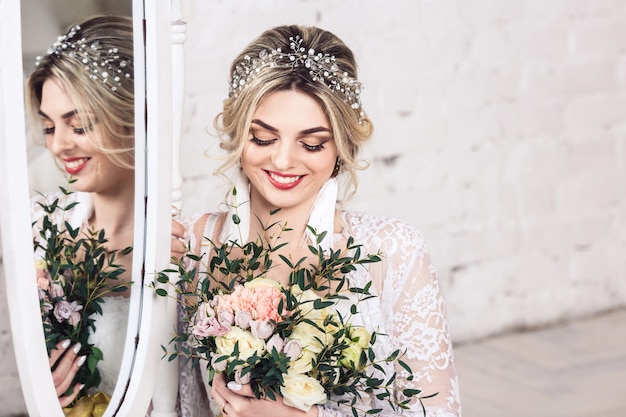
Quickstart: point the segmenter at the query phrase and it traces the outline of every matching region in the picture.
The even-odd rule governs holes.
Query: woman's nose
[[[272,161],[278,171],[286,171],[294,165],[295,153],[294,145],[287,141],[281,140],[275,145],[272,157]]]
[[[54,132],[46,136],[46,142],[47,146],[54,155],[59,155],[73,147],[73,141],[70,139],[68,130],[62,127],[61,128],[55,127]]]

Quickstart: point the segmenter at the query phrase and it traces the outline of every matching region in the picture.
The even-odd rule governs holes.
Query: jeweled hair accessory
[[[56,42],[48,48],[46,56],[59,57],[65,56],[70,58],[74,58],[83,63],[85,68],[88,72],[91,79],[98,80],[109,86],[114,92],[121,85],[123,80],[127,80],[132,83],[132,61],[120,58],[117,48],[102,48],[98,39],[87,46],[86,38],[74,39],[81,28],[77,25],[70,28],[67,34],[59,36]],[[44,57],[38,56],[36,60],[38,66]]]
[[[359,112],[360,121],[364,116],[361,106],[360,94],[363,88],[362,84],[355,78],[349,76],[347,72],[340,72],[335,56],[318,52],[311,48],[307,50],[302,44],[303,39],[297,34],[295,38],[290,36],[290,51],[285,53],[280,48],[271,50],[262,50],[256,58],[245,55],[243,61],[236,65],[229,87],[229,97],[236,96],[249,85],[251,81],[259,75],[265,67],[297,68],[301,67],[306,69],[313,82],[321,82],[342,98],[346,103]]]

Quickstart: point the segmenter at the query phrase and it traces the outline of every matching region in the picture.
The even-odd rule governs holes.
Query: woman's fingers
[[[185,229],[183,225],[180,223],[174,220],[172,220],[172,235],[177,237],[179,238],[183,238],[185,233]]]
[[[59,396],[59,402],[61,407],[63,408],[69,406],[75,399],[84,386],[84,385],[79,384],[75,384],[73,388],[73,390],[71,394],[66,396]]]
[[[186,243],[186,236],[185,229],[182,224],[172,219],[172,227],[171,250],[171,255],[173,258],[180,259],[183,257],[187,250]]]
[[[225,379],[223,374],[215,374],[211,387],[211,396],[216,402],[221,411],[222,407],[228,402],[222,393],[223,390],[227,390],[225,383]]]
[[[86,356],[77,356],[81,347],[80,343],[76,343],[71,349],[67,350],[63,356],[56,361],[56,366],[52,372],[52,376],[57,396],[61,397],[68,389],[71,385],[77,372],[84,363],[86,359]]]
[[[241,396],[250,397],[256,397],[250,385],[251,384],[240,384],[234,381],[229,381],[226,385],[228,389]]]
[[[181,259],[184,255],[186,252],[186,248],[184,243],[182,242],[177,238],[173,236],[172,235],[171,242],[171,257],[177,259]]]
[[[56,349],[54,349],[50,352],[49,363],[50,367],[52,368],[67,349],[71,342],[69,339],[57,343],[56,345]]]

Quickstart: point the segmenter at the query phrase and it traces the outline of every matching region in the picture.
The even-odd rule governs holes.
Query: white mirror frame
[[[139,314],[129,318],[127,343],[136,346],[135,355],[125,355],[117,386],[105,416],[143,416],[148,409],[154,388],[161,355],[161,345],[165,330],[162,324],[167,312],[166,299],[156,296],[153,289],[148,287],[159,271],[169,267],[171,224],[171,116],[171,89],[161,87],[171,84],[171,50],[159,46],[169,44],[170,22],[170,6],[166,2],[133,0],[133,14],[135,18],[135,39],[145,39],[145,49],[141,41],[135,43],[135,57],[146,57],[135,61],[135,71],[145,72],[145,85],[136,85],[136,103],[143,104],[145,96],[146,109],[137,107],[138,134],[136,144],[136,190],[140,190],[135,205],[137,213],[146,215],[145,230],[142,222],[136,222],[133,267],[133,276],[140,276],[144,270],[143,282],[136,280],[131,297],[136,297]],[[23,83],[15,81],[23,79],[21,44],[19,40],[21,31],[20,6],[18,1],[0,0],[0,81],[0,191],[6,197],[0,207],[4,270],[13,342],[21,385],[29,416],[63,417],[49,369],[42,328],[36,284],[32,242],[26,150]],[[140,139],[149,137],[148,147]],[[145,118],[148,124],[141,127]]]
[[[172,103],[172,216],[177,219],[182,209],[182,192],[183,180],[180,170],[180,146],[182,131],[182,124],[184,105],[185,83],[185,63],[184,44],[187,38],[187,25],[194,12],[194,0],[171,0],[171,35]],[[178,393],[179,359],[169,360],[162,360],[158,372],[158,380],[152,401],[153,409],[150,417],[177,417],[176,405]],[[177,296],[170,286],[167,304],[166,329],[176,330],[178,321]],[[165,334],[162,344],[167,346],[172,336],[171,331]],[[177,278],[171,277],[174,283]]]

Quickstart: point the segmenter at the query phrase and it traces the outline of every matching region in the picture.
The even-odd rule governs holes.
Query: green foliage
[[[119,293],[127,290],[130,283],[117,283],[125,270],[116,261],[117,251],[107,251],[106,246],[107,240],[104,230],[97,231],[92,229],[74,228],[65,220],[65,213],[77,205],[77,202],[67,203],[72,192],[68,187],[60,187],[63,196],[50,203],[38,203],[45,213],[38,228],[38,232],[33,240],[34,250],[42,256],[36,262],[37,277],[42,321],[44,329],[46,346],[49,354],[61,340],[70,340],[71,344],[80,343],[81,348],[77,355],[87,357],[86,364],[79,369],[72,385],[76,383],[85,384],[79,398],[90,388],[99,386],[101,378],[96,364],[103,359],[102,351],[88,341],[89,335],[96,330],[94,316],[102,313],[103,297],[109,293]],[[57,210],[63,211],[60,222],[53,221]],[[118,252],[124,255],[131,252],[132,248],[128,247]],[[70,179],[69,184],[75,182]]]
[[[262,226],[263,233],[256,240],[245,243],[235,240],[220,244],[205,237],[210,251],[199,256],[190,253],[176,263],[176,267],[157,273],[157,282],[172,286],[184,313],[183,319],[188,329],[171,340],[175,347],[172,354],[164,347],[164,357],[176,353],[197,366],[202,359],[210,363],[208,370],[210,381],[215,376],[216,368],[223,369],[228,380],[245,377],[249,379],[253,391],[257,397],[275,398],[282,395],[280,388],[293,360],[280,348],[256,352],[245,360],[239,358],[238,341],[233,352],[227,355],[218,355],[216,341],[220,336],[200,337],[192,331],[202,317],[198,317],[201,306],[216,306],[218,297],[233,293],[235,288],[257,279],[270,277],[278,257],[290,270],[288,287],[281,290],[284,298],[277,306],[281,319],[274,323],[273,335],[277,335],[284,341],[290,340],[297,326],[305,323],[317,334],[312,341],[323,348],[311,361],[311,369],[305,373],[320,383],[329,400],[351,407],[353,415],[360,413],[376,414],[383,410],[360,410],[356,400],[366,393],[374,395],[380,400],[387,401],[394,410],[405,408],[413,396],[421,403],[419,390],[404,389],[405,400],[399,401],[395,393],[396,374],[384,375],[393,367],[388,365],[398,362],[410,375],[411,369],[398,358],[403,355],[399,350],[384,358],[377,358],[373,346],[377,339],[386,335],[375,332],[366,336],[350,324],[352,317],[359,314],[359,305],[375,296],[371,293],[372,283],[368,282],[363,288],[351,285],[350,274],[360,268],[381,261],[381,254],[363,254],[362,246],[349,237],[342,249],[324,250],[321,245],[325,235],[307,226],[315,237],[315,242],[307,247],[312,255],[295,260],[276,252],[290,243],[281,241],[283,233],[289,229],[286,224],[277,221]],[[340,303],[348,303],[348,313],[344,318],[335,307]],[[156,295],[167,296],[167,290],[155,287]],[[304,297],[305,292],[317,294],[315,299]],[[231,220],[239,225],[239,217],[235,214]],[[346,355],[352,348],[354,355]]]

